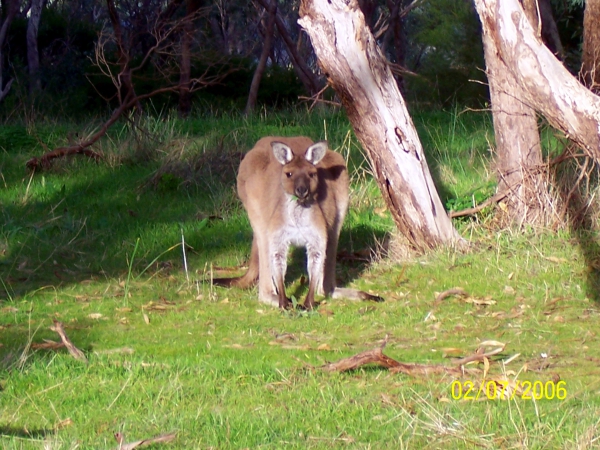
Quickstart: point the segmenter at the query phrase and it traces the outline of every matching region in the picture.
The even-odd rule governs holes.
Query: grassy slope
[[[60,144],[67,128],[40,127],[29,134],[21,127],[6,128],[2,131],[0,254],[0,388],[0,438],[3,448],[115,448],[113,433],[122,430],[128,442],[176,430],[177,440],[165,448],[441,448],[502,447],[555,448],[591,445],[600,431],[598,307],[589,248],[584,249],[568,233],[520,235],[467,222],[457,223],[474,244],[471,252],[440,251],[403,264],[379,263],[372,267],[342,261],[339,274],[345,282],[383,295],[388,301],[380,305],[327,300],[315,313],[282,313],[257,303],[254,291],[212,289],[203,282],[211,267],[243,264],[249,250],[250,229],[232,191],[235,160],[226,158],[217,166],[198,157],[205,151],[210,157],[244,151],[262,134],[306,134],[327,140],[349,158],[354,175],[352,208],[343,231],[341,249],[350,252],[372,248],[394,229],[342,115],[291,115],[249,120],[201,118],[181,125],[171,120],[148,122],[162,141],[133,142],[127,129],[116,130],[103,149],[110,158],[100,166],[84,161],[63,162],[50,172],[30,178],[22,169],[28,157],[41,153],[33,134],[50,145]],[[409,377],[370,367],[344,374],[320,372],[312,367],[379,346],[388,335],[387,355],[402,361],[452,365],[444,353],[470,355],[482,340],[494,339],[507,344],[501,360],[520,353],[510,364],[492,363],[491,376],[505,372],[519,380],[566,381],[567,400],[458,401],[451,397],[452,378],[443,376]],[[415,116],[444,200],[466,201],[489,184],[487,145],[489,118],[442,113]],[[26,345],[57,338],[49,329],[53,319],[64,321],[68,335],[90,358],[88,366],[77,362],[64,351],[33,350]],[[471,298],[451,297],[434,306],[435,293],[457,286],[465,288]],[[189,282],[182,271],[180,243],[182,230],[188,243]],[[294,270],[292,293],[303,294],[299,270]],[[195,162],[195,172],[176,161]],[[481,374],[461,380],[478,382]]]

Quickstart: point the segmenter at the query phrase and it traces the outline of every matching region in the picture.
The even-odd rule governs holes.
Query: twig
[[[466,357],[459,359],[453,360],[454,364],[459,365],[464,365],[470,362],[478,361],[482,361],[485,359],[500,353],[505,349],[503,348],[497,348],[486,353],[476,353]]]
[[[51,330],[58,333],[63,343],[66,347],[71,355],[77,360],[88,363],[87,358],[84,353],[75,346],[68,337],[65,332],[63,324],[61,322],[54,320],[54,325],[50,327]]]
[[[463,289],[459,287],[455,287],[442,292],[437,295],[435,299],[434,306],[435,306],[439,305],[442,301],[448,297],[453,296],[462,296],[460,297],[468,296],[468,293]]]
[[[476,214],[488,206],[497,203],[505,198],[509,194],[509,190],[496,194],[489,198],[480,204],[472,208],[469,208],[458,211],[452,211],[448,214],[450,218],[462,217],[464,216]]]
[[[119,432],[114,435],[119,445],[116,450],[132,450],[136,448],[153,444],[170,442],[176,438],[176,433],[171,433],[158,436],[158,437],[141,440],[125,444],[123,444],[124,437],[122,433]]]

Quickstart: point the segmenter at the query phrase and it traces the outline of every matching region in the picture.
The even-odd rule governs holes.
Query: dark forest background
[[[100,1],[96,0],[2,0],[2,17],[6,32],[2,45],[2,85],[5,95],[0,106],[0,115],[7,120],[45,116],[77,118],[109,114],[121,105],[131,89],[135,96],[153,97],[151,103],[136,101],[134,107],[162,110],[177,108],[183,117],[198,108],[214,111],[241,110],[247,105],[253,79],[271,29],[272,38],[255,103],[250,108],[280,108],[316,97],[330,101],[335,99],[318,67],[310,42],[297,23],[299,1],[181,0]],[[479,19],[469,0],[362,0],[360,4],[367,21],[389,61],[404,95],[412,106],[437,108],[457,104],[481,108],[488,100]],[[573,72],[577,74],[580,64],[584,2],[552,0],[550,4],[558,35],[559,48],[555,50]],[[36,5],[40,11],[37,31],[34,26]],[[269,28],[269,18],[274,17],[274,24]]]

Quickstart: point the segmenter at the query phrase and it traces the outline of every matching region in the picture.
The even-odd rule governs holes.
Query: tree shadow
[[[573,162],[566,162],[554,169],[551,173],[561,201],[559,206],[563,208],[563,215],[567,221],[572,235],[580,249],[586,265],[586,296],[596,303],[600,303],[600,240],[597,227],[598,213],[593,203],[593,195],[589,192],[590,184],[581,181],[590,173],[584,173],[587,164],[581,165],[576,164],[576,158]]]
[[[51,429],[34,429],[30,430],[25,427],[16,427],[9,425],[0,425],[0,436],[5,436],[10,437],[36,439],[44,438],[55,434],[55,431]]]
[[[18,190],[26,185],[29,192],[22,197],[8,201],[0,201],[0,343],[0,360],[10,353],[18,353],[31,339],[28,328],[25,309],[40,309],[39,302],[46,302],[62,288],[73,288],[62,301],[77,301],[78,286],[110,283],[114,288],[107,297],[123,295],[123,285],[130,275],[133,281],[141,273],[145,277],[178,272],[183,275],[181,236],[185,235],[189,268],[194,278],[201,278],[202,268],[214,261],[249,256],[251,241],[251,228],[231,184],[211,185],[209,180],[191,190],[182,188],[176,183],[149,187],[148,181],[154,169],[143,165],[99,166],[91,162],[77,162],[23,179],[17,167],[3,173],[7,189]],[[386,237],[386,233],[366,225],[354,226],[343,227],[339,247],[341,258],[338,263],[341,286],[350,283],[364,272],[371,262],[370,255]],[[69,336],[80,349],[86,350],[86,344],[92,341],[94,323],[82,321],[83,330],[66,329]],[[292,259],[289,275],[297,280],[305,271],[306,264]],[[35,343],[45,338],[59,340],[57,335],[43,326],[35,336]],[[46,352],[39,350],[32,353],[32,360],[43,358]],[[72,177],[65,176],[65,171],[74,173]],[[6,365],[0,364],[0,370],[7,370]],[[101,291],[98,298],[105,299]]]

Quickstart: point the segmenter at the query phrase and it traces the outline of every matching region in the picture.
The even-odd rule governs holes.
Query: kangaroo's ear
[[[283,165],[288,164],[292,160],[294,156],[290,147],[283,143],[276,141],[272,141],[271,145],[275,159]]]
[[[322,160],[326,153],[328,148],[328,145],[326,141],[319,141],[308,148],[305,154],[305,159],[314,165],[316,165]]]

